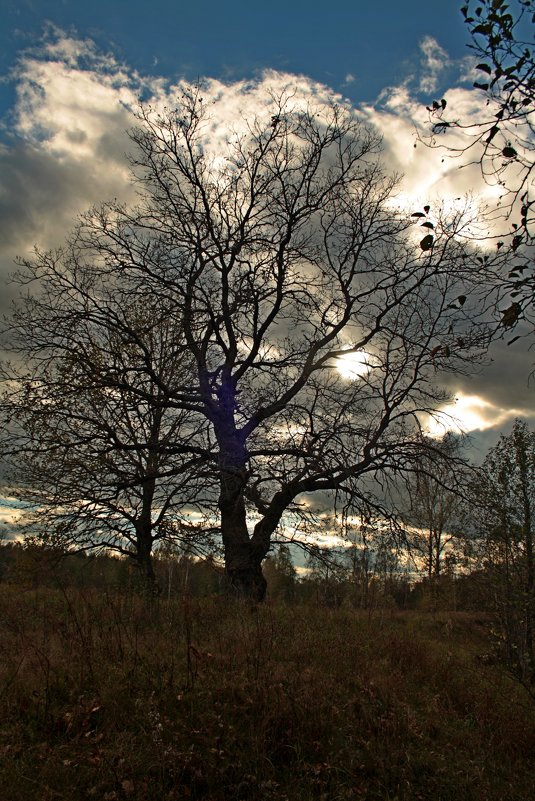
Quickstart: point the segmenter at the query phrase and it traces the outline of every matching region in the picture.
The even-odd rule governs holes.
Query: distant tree
[[[511,434],[501,437],[497,445],[490,450],[482,467],[478,485],[474,487],[475,509],[480,509],[477,520],[482,538],[482,554],[499,633],[499,643],[509,666],[524,683],[531,686],[535,680],[534,628],[535,624],[535,572],[534,549],[535,527],[535,433],[530,431],[524,421],[516,420]]]
[[[59,264],[101,264],[124,298],[156,298],[165,302],[168,329],[180,336],[184,371],[148,376],[172,411],[163,440],[166,463],[156,471],[177,488],[175,500],[191,487],[188,475],[191,462],[207,465],[204,497],[208,508],[215,510],[223,542],[226,574],[235,592],[259,601],[267,589],[261,567],[278,527],[306,519],[315,504],[328,504],[342,496],[348,504],[373,504],[396,474],[406,471],[426,446],[418,437],[418,414],[434,408],[444,397],[434,380],[437,369],[463,369],[482,353],[488,335],[478,315],[482,302],[474,291],[467,301],[466,282],[478,275],[484,297],[484,270],[502,255],[485,261],[464,239],[468,211],[446,216],[426,210],[409,215],[395,209],[395,179],[384,174],[379,158],[379,140],[346,107],[312,108],[299,99],[266,97],[264,110],[227,136],[223,149],[211,146],[213,104],[204,103],[200,88],[185,93],[175,109],[160,113],[147,107],[131,137],[136,148],[131,159],[140,194],[139,206],[130,210],[112,203],[85,214]],[[106,392],[111,403],[114,383],[120,394],[123,380],[107,370]],[[147,358],[143,352],[128,357],[129,370],[135,371]],[[165,352],[176,353],[169,339],[161,360],[165,370]],[[345,377],[339,368],[350,365],[352,378]],[[136,392],[133,379],[127,392]]]
[[[384,518],[374,520],[367,518],[361,520],[360,524],[348,526],[346,535],[350,543],[344,554],[343,562],[347,572],[348,594],[354,606],[364,609],[370,609],[387,596],[392,585],[398,579],[399,571],[398,547],[399,541],[393,528]]]
[[[274,554],[267,557],[264,563],[263,571],[268,585],[270,597],[282,600],[289,603],[295,599],[296,581],[297,574],[293,562],[289,546],[284,544],[279,544],[275,549]]]
[[[409,506],[406,516],[408,537],[410,546],[423,566],[428,579],[438,579],[446,563],[446,559],[454,549],[458,550],[463,538],[465,517],[467,512],[466,503],[466,489],[471,477],[470,469],[460,455],[460,444],[458,438],[447,433],[442,440],[428,440],[429,448],[415,466],[406,483],[407,495]]]
[[[334,548],[323,547],[317,544],[313,544],[308,551],[306,559],[306,568],[307,572],[305,580],[311,590],[316,603],[333,608],[339,607],[346,597],[348,589],[347,574],[347,568],[344,562],[343,555]]]

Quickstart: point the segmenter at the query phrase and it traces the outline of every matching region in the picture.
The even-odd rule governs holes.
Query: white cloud
[[[421,92],[430,93],[436,91],[441,73],[446,69],[450,62],[447,52],[442,48],[434,38],[430,36],[426,36],[420,43],[420,48],[422,55],[422,74],[420,79],[419,88]]]

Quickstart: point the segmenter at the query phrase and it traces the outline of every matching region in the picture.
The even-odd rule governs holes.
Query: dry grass
[[[424,616],[409,613],[372,617],[346,610],[264,607],[257,610],[221,599],[147,602],[139,596],[77,591],[28,590],[7,585],[0,588],[0,685],[2,722],[0,729],[0,794],[3,801],[99,799],[141,801],[181,799],[304,801],[311,799],[365,799],[457,801],[528,801],[535,785],[535,710],[523,690],[497,668],[477,659],[485,650],[484,624],[467,615]]]

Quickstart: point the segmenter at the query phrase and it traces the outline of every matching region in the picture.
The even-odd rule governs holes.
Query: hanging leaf
[[[476,88],[478,88],[485,91],[489,89],[489,85],[488,83],[484,83],[474,82],[473,86]]]
[[[461,307],[465,304],[467,298],[468,297],[464,295],[460,295],[457,299],[458,302]]]
[[[476,69],[480,70],[490,75],[492,72],[491,68],[488,64],[484,63],[481,63],[476,66]]]
[[[425,205],[427,206],[424,206],[424,211],[427,215],[428,214],[430,210],[430,206],[429,205]]]
[[[516,235],[518,236],[513,237],[512,244],[512,250],[515,252],[518,248],[522,242],[522,236],[520,235]]]
[[[513,344],[515,342],[520,338],[520,335],[518,335],[514,337],[514,338],[507,342],[508,347],[509,346]]]
[[[477,25],[473,30],[474,35],[475,34],[479,33],[483,35],[488,35],[492,33],[492,26],[489,24],[479,24],[481,25]]]
[[[434,229],[434,227],[433,223],[427,221],[423,223],[422,223],[421,227],[425,227],[430,229]]]
[[[518,302],[514,302],[505,310],[501,312],[502,316],[501,323],[505,328],[509,328],[513,326],[518,320],[520,316],[521,312],[521,307]]]
[[[421,239],[420,246],[423,251],[428,251],[432,249],[434,242],[434,237],[430,234]]]
[[[506,146],[502,151],[502,154],[505,158],[512,159],[516,158],[517,154],[517,152],[514,148],[510,146]]]
[[[421,218],[426,216],[424,213],[420,212],[416,212],[411,214],[411,217]]]

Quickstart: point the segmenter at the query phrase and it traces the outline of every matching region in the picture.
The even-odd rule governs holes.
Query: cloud
[[[422,56],[422,62],[421,66],[422,74],[420,78],[419,88],[420,92],[429,93],[436,91],[442,72],[449,66],[450,62],[447,52],[442,48],[434,38],[430,36],[426,36],[420,43],[420,49]]]
[[[427,419],[425,429],[430,436],[441,437],[447,432],[462,434],[494,428],[499,428],[518,417],[524,417],[533,415],[529,409],[499,407],[498,405],[477,395],[469,395],[459,392],[454,401],[439,407],[435,415]]]
[[[91,206],[115,198],[128,201],[135,198],[127,155],[133,147],[127,132],[135,123],[140,98],[148,99],[156,109],[172,105],[188,85],[184,81],[173,85],[163,78],[145,77],[116,60],[113,54],[101,54],[91,40],[77,38],[49,25],[40,44],[22,52],[11,73],[16,91],[16,105],[2,125],[3,135],[0,149],[0,280],[15,270],[15,257],[28,257],[36,244],[43,250],[62,244],[79,214]],[[304,77],[266,70],[256,81],[237,81],[230,84],[210,78],[204,82],[203,91],[212,121],[206,132],[208,146],[216,153],[255,116],[269,118],[273,111],[266,99],[268,90],[274,94],[290,96],[295,106],[304,106],[312,100],[320,107],[343,99],[327,88]],[[12,287],[2,294],[3,311],[16,290]]]
[[[134,122],[132,111],[146,84],[134,73],[130,73],[111,56],[99,54],[91,41],[72,38],[50,25],[40,46],[22,53],[11,74],[16,90],[16,104],[8,119],[3,121],[3,141],[0,147],[0,278],[14,271],[14,258],[28,256],[35,244],[45,249],[59,245],[72,227],[77,214],[94,204],[116,197],[126,200],[133,196],[125,154],[129,147],[127,132]],[[8,291],[2,293],[2,303],[5,308],[15,290],[8,287]]]
[[[44,249],[62,243],[79,213],[92,205],[114,197],[128,201],[134,197],[126,154],[132,146],[126,131],[134,124],[139,97],[149,98],[156,108],[175,102],[186,83],[171,84],[163,78],[141,76],[110,54],[101,54],[91,40],[75,38],[50,25],[40,45],[22,53],[12,72],[18,99],[9,119],[4,121],[0,157],[0,274],[12,272],[15,255],[27,256],[36,242]],[[385,171],[403,174],[397,201],[414,208],[464,196],[476,188],[484,200],[493,200],[496,190],[481,182],[478,165],[460,168],[460,161],[449,157],[443,150],[426,148],[417,137],[428,129],[428,113],[417,92],[433,92],[450,60],[436,40],[426,36],[421,45],[423,74],[413,82],[385,89],[376,102],[355,112],[383,134]],[[206,140],[215,153],[255,115],[269,117],[272,109],[266,99],[266,91],[291,96],[293,104],[344,102],[341,95],[303,76],[266,70],[257,80],[228,82],[208,78],[202,90],[212,118]],[[518,343],[513,349],[499,342],[493,348],[491,365],[476,376],[441,376],[452,395],[477,397],[490,404],[477,412],[484,418],[487,433],[498,429],[517,410],[526,410],[532,407],[532,389],[526,385],[532,359]],[[456,84],[443,93],[457,118],[476,120],[481,110],[481,94]],[[463,144],[462,134],[448,133],[447,145]],[[354,75],[346,74],[346,84],[354,81]],[[4,305],[10,294],[3,293]]]

